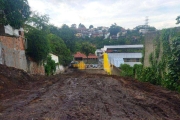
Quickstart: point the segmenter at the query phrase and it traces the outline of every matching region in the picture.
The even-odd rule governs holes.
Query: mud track
[[[6,85],[1,83],[2,89],[1,87],[0,112],[0,120],[180,120],[180,94],[175,92],[169,91],[160,87],[152,85],[148,83],[141,83],[133,79],[129,78],[125,78],[116,76],[112,76],[97,74],[89,74],[84,72],[78,71],[68,71],[67,74],[62,74],[54,76],[49,77],[37,76],[30,76],[24,72],[16,69],[13,73],[17,75],[16,82],[9,80],[13,79],[11,75],[7,76],[9,74],[0,70],[0,80],[5,82],[10,81],[11,84],[6,83]],[[13,71],[13,68],[8,68],[4,67],[10,71]],[[18,76],[16,72],[20,73]],[[20,75],[22,77],[17,77]],[[24,83],[22,85],[19,83]]]

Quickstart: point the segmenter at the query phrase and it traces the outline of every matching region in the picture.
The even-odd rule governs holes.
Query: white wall
[[[55,63],[59,63],[58,56],[57,56],[53,54],[49,54],[51,57],[53,61],[54,59]]]
[[[63,73],[65,70],[65,69],[62,65],[58,65],[56,66],[56,70],[55,74]]]
[[[120,67],[120,64],[124,64],[124,62],[123,58],[109,58],[109,62],[115,66],[118,67]]]
[[[141,64],[141,62],[124,62],[124,59],[122,58],[140,58],[138,59],[142,58],[142,53],[108,53],[108,58],[110,63],[117,67],[120,67],[120,64],[129,64],[130,66],[134,66],[134,64]]]

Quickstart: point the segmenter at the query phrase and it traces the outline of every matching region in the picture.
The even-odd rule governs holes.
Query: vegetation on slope
[[[129,73],[133,68],[134,72],[125,76],[133,76],[139,80],[145,82],[149,82],[156,85],[160,85],[167,88],[172,90],[179,91],[180,93],[180,35],[179,28],[172,28],[170,29],[165,29],[160,31],[160,36],[156,36],[158,37],[154,40],[154,44],[155,48],[154,52],[149,55],[149,61],[151,65],[148,67],[144,67],[141,65],[136,65],[133,67],[122,67],[122,73]]]

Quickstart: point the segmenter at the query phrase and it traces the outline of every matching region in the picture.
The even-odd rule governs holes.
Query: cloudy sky
[[[149,19],[149,25],[152,26],[156,27],[158,29],[167,28],[169,27],[180,26],[175,24],[177,20],[175,20],[178,15],[180,15],[180,0],[28,0],[32,10],[38,12],[42,14],[48,14],[50,17],[50,23],[60,27],[63,25],[61,24],[66,24],[70,26],[71,24],[75,24],[79,25],[79,22],[83,24],[87,27],[92,24],[94,27],[101,26],[105,26],[109,27],[110,25],[114,23],[127,29],[128,28],[132,29],[133,28],[139,25],[141,25],[145,24],[145,19],[147,15]]]

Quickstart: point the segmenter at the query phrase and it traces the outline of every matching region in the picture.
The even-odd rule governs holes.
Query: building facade
[[[105,45],[103,48],[99,49],[97,49],[95,53],[96,53],[98,57],[99,55],[99,58],[103,58],[101,57],[103,52],[106,52],[108,55],[109,62],[113,65],[117,67],[120,67],[121,64],[129,64],[130,66],[134,66],[136,64],[141,64],[142,52],[144,46],[142,45]]]

